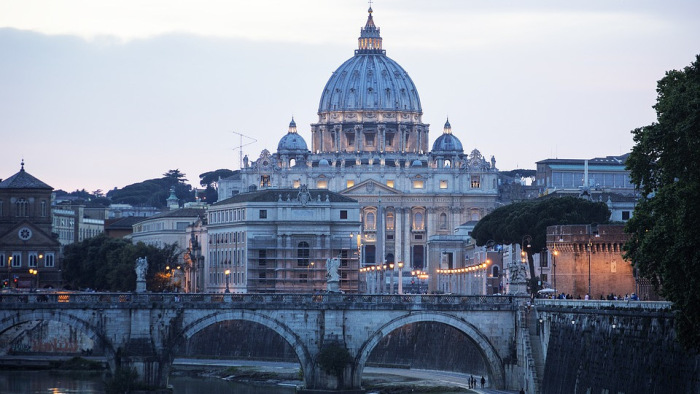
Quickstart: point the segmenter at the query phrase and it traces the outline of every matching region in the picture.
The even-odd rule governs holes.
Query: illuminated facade
[[[247,191],[266,189],[294,189],[304,185],[316,189],[327,189],[359,201],[361,226],[361,266],[403,261],[404,278],[410,278],[410,270],[436,271],[444,260],[448,267],[464,266],[461,249],[465,240],[451,240],[457,227],[466,222],[479,220],[494,208],[497,197],[497,171],[493,156],[488,162],[476,148],[465,154],[462,143],[454,133],[448,120],[441,135],[429,146],[429,125],[422,122],[422,107],[416,86],[403,68],[386,54],[370,8],[367,21],[361,32],[354,55],[334,71],[322,92],[318,110],[318,122],[311,125],[311,150],[299,134],[294,120],[290,123],[287,134],[282,137],[274,154],[265,149],[256,160],[244,160],[244,166],[235,176],[219,181],[219,200]]]

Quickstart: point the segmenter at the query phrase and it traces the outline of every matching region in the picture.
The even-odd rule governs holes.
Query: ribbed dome
[[[296,124],[293,118],[290,122],[288,132],[280,141],[277,149],[279,154],[290,154],[307,153],[308,151],[307,145],[304,139],[297,133]]]
[[[412,80],[403,68],[393,60],[387,57],[381,46],[382,42],[378,29],[374,24],[370,7],[368,20],[359,37],[358,49],[353,57],[342,64],[333,74],[328,81],[322,94],[318,110],[319,114],[332,111],[382,110],[414,112],[422,113],[418,92]]]
[[[452,134],[451,126],[448,119],[445,124],[443,134],[435,140],[432,150],[433,153],[442,153],[446,152],[453,153],[463,153],[463,148],[461,143],[459,139]]]

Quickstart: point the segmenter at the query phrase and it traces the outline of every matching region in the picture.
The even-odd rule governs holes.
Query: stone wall
[[[700,393],[700,356],[685,352],[675,340],[672,311],[621,310],[617,307],[604,310],[569,309],[538,306],[539,331],[542,336],[543,349],[546,359],[542,393]]]

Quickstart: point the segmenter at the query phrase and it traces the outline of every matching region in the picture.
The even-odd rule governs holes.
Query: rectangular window
[[[630,211],[622,211],[622,220],[625,221],[629,220],[630,218]]]
[[[546,274],[541,274],[541,279],[542,283],[548,282],[547,281],[548,279],[548,275]]]
[[[389,187],[394,188],[394,180],[387,180],[386,183],[387,186]]]
[[[393,139],[394,135],[392,134],[388,134],[388,133],[386,134],[385,145],[387,147],[392,147],[393,145]]]
[[[540,266],[543,267],[548,267],[548,255],[545,253],[541,253],[540,256]]]
[[[346,188],[349,188],[354,186],[355,185],[355,181],[353,180],[347,180],[346,183]]]
[[[270,176],[268,175],[261,175],[260,186],[261,187],[270,187]]]
[[[267,264],[266,257],[267,255],[266,250],[259,250],[258,257],[258,265],[260,266],[264,266]]]
[[[354,133],[346,133],[346,137],[347,143],[348,146],[352,146],[354,145],[354,141],[355,137]]]
[[[375,134],[365,134],[365,145],[368,146],[374,146],[375,144]]]
[[[267,210],[260,210],[259,213],[259,218],[262,219],[266,219],[267,217]]]
[[[440,180],[440,184],[439,185],[440,189],[447,189],[448,184],[447,180]]]
[[[423,189],[424,187],[424,181],[420,180],[414,180],[413,183],[413,188],[416,189]]]
[[[480,176],[476,175],[471,177],[471,188],[480,188]]]
[[[293,188],[300,188],[300,180],[294,180],[293,183]]]
[[[0,267],[5,267],[6,261],[5,255],[4,253],[0,253]]]
[[[348,211],[346,210],[341,210],[340,213],[340,219],[347,219],[348,217]]]
[[[317,188],[320,189],[327,189],[328,187],[328,181],[326,180],[318,180],[317,183]]]

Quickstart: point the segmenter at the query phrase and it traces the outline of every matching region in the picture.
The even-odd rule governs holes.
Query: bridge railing
[[[598,309],[629,309],[652,310],[662,310],[671,309],[673,303],[664,301],[644,301],[622,300],[582,300],[560,299],[535,299],[535,305],[538,306],[565,308]]]
[[[244,294],[200,293],[97,293],[75,292],[53,292],[49,293],[0,293],[0,305],[18,304],[23,305],[29,304],[36,305],[59,304],[68,305],[72,304],[107,305],[147,304],[160,303],[170,304],[205,305],[217,304],[234,306],[255,304],[269,306],[295,306],[307,308],[315,306],[348,304],[369,306],[373,305],[434,306],[452,307],[482,305],[516,305],[523,302],[517,296],[474,296],[452,295],[405,295],[324,293],[310,294],[296,294],[248,293]]]

